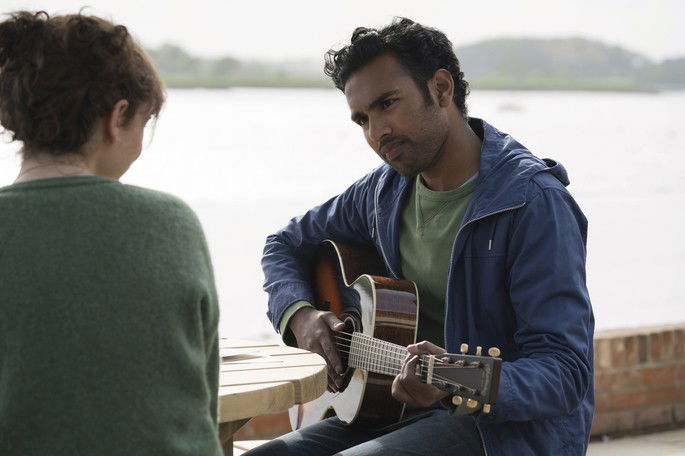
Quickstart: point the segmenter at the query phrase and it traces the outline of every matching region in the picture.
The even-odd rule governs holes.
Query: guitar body
[[[356,332],[402,346],[406,346],[416,342],[419,298],[414,282],[383,277],[386,273],[384,265],[373,248],[347,246],[326,240],[319,248],[312,270],[312,280],[316,296],[315,307],[320,310],[331,311],[346,323],[346,332]],[[298,429],[333,415],[348,424],[355,422],[371,427],[379,427],[395,423],[402,418],[405,406],[391,397],[392,375],[380,374],[347,366],[347,353],[341,352],[342,363],[346,369],[343,389],[336,393],[327,391],[317,400],[290,408],[290,421],[293,429]]]

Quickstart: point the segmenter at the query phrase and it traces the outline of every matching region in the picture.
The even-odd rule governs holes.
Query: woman
[[[22,142],[22,166],[15,183],[0,190],[0,455],[92,455],[125,454],[221,455],[217,434],[218,307],[210,260],[203,232],[193,212],[181,201],[169,195],[119,183],[118,179],[140,155],[144,125],[159,113],[164,101],[163,85],[149,60],[124,27],[93,16],[73,15],[50,17],[44,13],[19,12],[0,22],[0,122],[13,139]]]

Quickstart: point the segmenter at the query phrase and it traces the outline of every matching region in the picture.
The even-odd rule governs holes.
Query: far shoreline
[[[165,84],[168,89],[186,89],[221,90],[237,88],[272,89],[337,89],[327,81],[319,81],[287,80],[277,81],[264,79],[266,80],[217,81],[211,80],[165,80]],[[632,93],[655,94],[672,91],[683,91],[683,88],[627,87],[585,84],[575,85],[557,84],[550,84],[543,87],[539,86],[531,86],[524,84],[499,85],[491,84],[480,84],[476,83],[469,84],[472,91],[483,91],[542,92],[596,92],[619,93]]]

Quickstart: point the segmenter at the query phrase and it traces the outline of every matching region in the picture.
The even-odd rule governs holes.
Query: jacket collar
[[[522,145],[509,135],[498,130],[494,127],[481,119],[472,118],[468,121],[476,133],[482,132],[483,145],[481,151],[479,174],[476,190],[470,206],[465,216],[465,222],[505,210],[523,205],[527,202],[529,183],[532,177],[539,172],[549,172],[564,184],[568,186],[568,178],[563,166],[552,160],[538,158],[533,155]]]
[[[466,211],[462,225],[495,213],[522,206],[527,203],[529,183],[534,175],[540,172],[549,172],[565,185],[569,184],[566,172],[561,164],[549,159],[542,160],[531,154],[528,150],[509,135],[498,130],[483,120],[476,118],[469,118],[469,124],[482,140],[479,174],[474,193]],[[400,214],[414,178],[404,178],[388,165],[382,165],[385,169],[378,185],[375,201],[377,205],[380,241],[387,247],[387,259],[394,271],[400,271],[399,232]]]

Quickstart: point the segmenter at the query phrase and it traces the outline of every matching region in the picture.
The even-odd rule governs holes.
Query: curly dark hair
[[[433,28],[427,27],[406,18],[396,17],[390,24],[380,29],[361,27],[356,28],[352,35],[350,44],[338,50],[331,49],[326,53],[324,70],[325,74],[331,77],[336,87],[344,92],[344,87],[349,77],[356,71],[380,55],[391,53],[397,57],[400,63],[407,71],[423,94],[427,104],[432,104],[427,82],[440,68],[450,72],[453,78],[455,87],[453,100],[463,116],[467,117],[466,97],[469,93],[469,85],[464,79],[464,74],[460,69],[460,64],[453,50],[452,44],[443,32]]]
[[[125,27],[94,16],[78,14],[51,17],[45,12],[21,11],[9,14],[9,18],[0,23],[0,124],[12,134],[11,139],[22,141],[24,156],[35,150],[43,150],[55,155],[77,151],[90,137],[96,121],[110,114],[117,101],[124,99],[128,101],[128,107],[123,116],[127,123],[142,105],[154,116],[158,116],[165,99],[164,88],[158,73],[142,49],[132,38]]]

